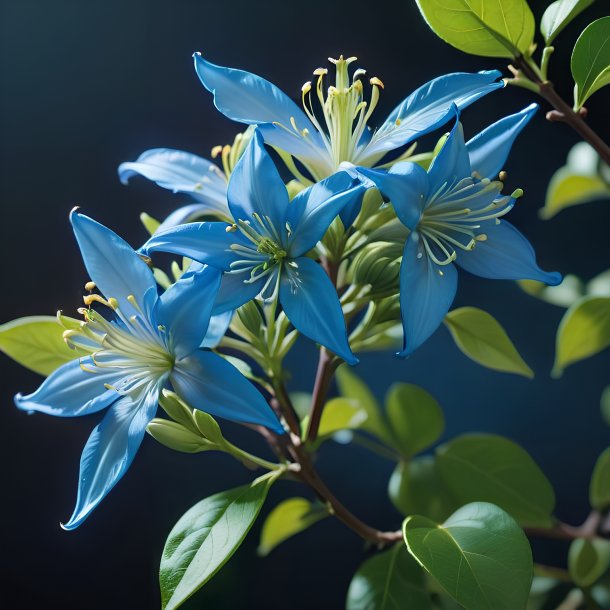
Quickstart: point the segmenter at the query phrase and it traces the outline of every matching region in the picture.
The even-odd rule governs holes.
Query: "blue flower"
[[[436,330],[451,306],[457,289],[457,271],[453,263],[478,276],[491,279],[531,279],[554,285],[561,282],[561,274],[542,271],[536,263],[534,250],[524,236],[510,224],[500,218],[510,211],[515,201],[522,193],[518,190],[511,196],[501,196],[502,182],[494,180],[507,158],[514,139],[536,111],[536,105],[532,105],[521,112],[504,118],[486,129],[465,145],[461,125],[458,121],[427,172],[419,165],[409,162],[396,163],[389,171],[360,168],[355,170],[367,184],[374,183],[386,199],[390,200],[399,219],[410,231],[404,247],[400,271],[400,300],[404,339],[401,356],[409,355]]]
[[[74,513],[64,528],[73,529],[79,526],[124,474],[136,454],[148,424],[155,414],[161,390],[170,387],[191,406],[227,419],[263,425],[283,434],[281,425],[261,395],[233,366],[216,354],[198,349],[207,331],[213,304],[220,284],[220,273],[213,268],[203,267],[188,273],[160,296],[152,274],[146,263],[118,235],[86,216],[73,211],[71,221],[88,273],[106,299],[96,293],[85,297],[85,304],[100,303],[113,310],[113,318],[110,322],[90,307],[80,310],[85,319],[79,330],[68,330],[63,334],[68,343],[90,353],[87,357],[73,360],[53,372],[32,395],[16,395],[15,402],[20,409],[64,417],[87,415],[108,407],[108,412],[89,437],[81,457],[78,496]]]
[[[213,93],[215,105],[226,117],[242,123],[258,125],[267,143],[287,153],[283,157],[297,178],[305,180],[288,155],[295,157],[306,169],[312,178],[317,181],[334,173],[343,161],[366,167],[376,166],[387,154],[400,149],[420,136],[439,127],[451,119],[453,103],[462,109],[488,93],[504,86],[498,71],[487,71],[476,73],[455,73],[442,76],[424,84],[401,102],[373,134],[368,126],[368,121],[377,103],[383,84],[378,78],[370,78],[371,97],[368,103],[364,98],[361,78],[365,73],[364,69],[355,70],[350,81],[348,67],[356,58],[329,59],[336,67],[336,83],[325,91],[324,79],[328,72],[325,68],[315,69],[316,85],[306,82],[302,89],[302,110],[285,93],[268,81],[250,72],[213,65],[197,53],[194,57],[197,74],[206,89]],[[313,104],[311,93],[313,88],[324,120],[319,120]]]
[[[143,246],[144,253],[163,251],[181,255],[222,270],[224,274],[215,311],[235,309],[258,295],[271,300],[277,296],[288,318],[302,334],[330,349],[351,364],[357,362],[349,346],[343,314],[336,290],[322,267],[306,255],[321,239],[335,217],[347,206],[353,206],[363,195],[365,187],[345,172],[339,172],[303,191],[289,201],[286,188],[273,162],[265,149],[261,134],[257,132],[232,173],[228,190],[228,201],[233,220],[230,224],[219,222],[192,223],[158,232]]]

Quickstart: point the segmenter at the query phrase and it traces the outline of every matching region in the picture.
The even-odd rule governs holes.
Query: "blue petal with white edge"
[[[273,161],[265,149],[263,137],[257,129],[249,144],[232,172],[228,188],[228,194],[229,208],[235,220],[251,221],[253,214],[257,214],[263,219],[268,218],[275,229],[283,229],[284,220],[289,204],[288,192]]]
[[[212,310],[220,283],[221,272],[211,266],[205,266],[195,272],[187,273],[167,289],[160,297],[157,312],[157,319],[171,334],[171,341],[176,358],[180,358],[189,354],[200,346],[206,334],[209,324]]]
[[[465,108],[485,95],[505,86],[504,82],[498,80],[502,75],[498,70],[475,73],[453,73],[436,78],[417,89],[392,111],[384,123],[375,133],[358,162],[364,164],[368,158],[378,156],[405,145],[414,139],[439,127],[449,120],[453,113],[451,105],[455,104],[460,109]]]
[[[280,289],[279,298],[285,313],[296,329],[303,335],[327,348],[353,366],[359,362],[353,354],[349,345],[344,317],[336,289],[321,266],[311,259],[303,257],[293,260],[294,266],[290,264],[284,266],[280,280]]]
[[[529,241],[512,225],[501,219],[498,224],[491,222],[485,224],[481,229],[488,238],[484,241],[477,241],[475,247],[470,252],[459,252],[456,261],[459,266],[472,274],[489,279],[501,279],[516,280],[527,279],[536,280],[551,285],[558,285],[562,280],[561,274],[557,272],[546,272],[539,268],[536,262],[535,252]]]
[[[119,178],[123,184],[127,184],[130,178],[136,175],[140,175],[154,182],[161,187],[176,192],[190,193],[202,201],[209,202],[213,208],[217,209],[226,206],[226,194],[227,180],[216,164],[189,152],[164,148],[159,148],[146,151],[140,155],[136,161],[122,163],[118,169]]]
[[[290,203],[286,216],[286,222],[291,232],[288,241],[289,252],[291,257],[301,256],[315,246],[318,241],[323,237],[333,220],[347,205],[351,205],[360,200],[366,188],[344,171],[340,171],[297,194]]]
[[[538,109],[538,105],[534,103],[517,113],[506,117],[494,123],[482,131],[469,141],[466,145],[470,158],[471,169],[476,172],[483,178],[494,179],[503,168],[513,144],[518,135],[529,122]]]
[[[67,530],[72,530],[80,525],[122,477],[130,465],[141,443],[147,426],[155,414],[158,403],[159,388],[153,388],[136,401],[129,396],[123,397],[110,408],[102,421],[93,431],[86,444],[81,457],[78,492],[76,507],[69,521],[61,526]]]
[[[418,233],[414,232],[409,237],[405,245],[400,271],[400,303],[404,337],[403,350],[397,355],[405,357],[411,354],[431,336],[442,322],[452,303],[457,289],[457,271],[452,263],[440,267],[427,256]]]
[[[420,166],[411,162],[400,162],[393,165],[390,171],[370,169],[359,167],[356,171],[375,184],[385,199],[390,201],[399,219],[404,225],[413,230],[419,224],[429,191],[429,180],[427,172]]]
[[[106,407],[119,397],[116,391],[106,389],[105,384],[114,385],[120,380],[121,375],[115,370],[97,368],[90,357],[75,359],[63,365],[50,374],[34,393],[27,395],[17,394],[14,398],[15,403],[18,408],[25,411],[33,411],[61,417],[75,417],[94,413]]]
[[[282,435],[284,430],[274,413],[263,397],[247,379],[231,364],[216,354],[206,351],[197,351],[177,362],[171,375],[170,380],[176,393],[191,406],[218,417],[238,422],[262,425]]]
[[[471,178],[471,171],[469,155],[465,145],[462,125],[459,121],[459,112],[454,105],[453,109],[455,113],[456,121],[449,135],[445,141],[439,152],[433,160],[428,170],[430,196],[434,194],[446,184],[453,185],[465,178]]]
[[[85,266],[91,279],[106,298],[115,298],[119,303],[119,314],[125,318],[139,314],[138,310],[126,300],[129,295],[135,295],[143,306],[145,315],[150,316],[157,299],[157,286],[151,270],[135,251],[118,235],[106,227],[88,217],[73,210],[70,218]]]
[[[166,230],[158,231],[142,246],[141,251],[147,255],[159,251],[184,256],[205,264],[209,264],[221,270],[229,269],[229,264],[236,259],[230,245],[237,244],[248,246],[252,244],[239,231],[227,232],[227,224],[220,222],[201,222],[171,227]]]
[[[230,310],[217,315],[211,316],[207,331],[201,346],[203,348],[216,348],[226,333],[231,322],[235,310]]]

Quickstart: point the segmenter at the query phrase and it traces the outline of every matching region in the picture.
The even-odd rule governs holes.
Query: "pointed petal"
[[[114,232],[83,214],[73,211],[70,218],[85,266],[91,279],[106,298],[116,298],[119,303],[119,314],[126,318],[139,313],[127,300],[128,295],[134,295],[139,303],[143,305],[144,313],[150,315],[157,300],[157,286],[151,270],[135,251],[121,238]]]
[[[453,73],[436,78],[417,89],[392,111],[384,123],[374,135],[363,153],[360,163],[364,164],[366,158],[378,156],[407,144],[416,138],[441,126],[451,118],[453,113],[451,108],[454,103],[461,110],[488,93],[505,86],[503,81],[497,81],[501,76],[500,71],[484,71],[477,73]]]
[[[231,322],[232,317],[234,313],[233,309],[217,315],[212,316],[210,320],[207,332],[201,345],[202,348],[216,348],[226,333]]]
[[[498,224],[491,222],[485,224],[482,229],[488,238],[484,241],[478,241],[472,251],[459,253],[455,263],[467,271],[483,278],[516,280],[527,279],[540,281],[550,285],[557,285],[562,281],[562,275],[556,272],[545,272],[537,266],[534,249],[526,238],[513,225],[501,219]]]
[[[352,365],[358,362],[349,345],[344,317],[336,290],[329,278],[320,265],[311,259],[300,257],[292,261],[298,266],[284,265],[280,281],[280,301],[287,316],[298,331],[312,340],[324,346]]]
[[[20,409],[26,411],[34,411],[61,417],[74,417],[94,413],[106,407],[119,397],[115,390],[107,390],[104,384],[115,385],[120,378],[115,370],[97,368],[89,357],[71,361],[61,366],[50,375],[34,393],[27,395],[17,394],[14,399],[16,406]]]
[[[136,175],[141,175],[154,182],[161,187],[176,192],[189,193],[202,203],[206,203],[211,211],[227,213],[227,204],[226,200],[227,180],[216,164],[189,152],[164,148],[158,148],[146,151],[140,155],[135,162],[123,162],[118,169],[119,178],[123,184],[127,184],[130,178]]]
[[[428,172],[431,195],[447,183],[452,185],[465,178],[471,178],[471,170],[469,157],[464,140],[463,129],[459,119],[459,113],[454,105],[454,110],[456,119],[455,124],[440,151],[433,160]]]
[[[229,182],[228,193],[229,207],[235,220],[251,220],[255,213],[263,218],[268,217],[275,228],[283,230],[285,216],[289,203],[288,193],[276,167],[264,146],[263,137],[257,129],[244,153],[238,162],[232,174]]]
[[[400,271],[400,300],[404,337],[403,349],[398,355],[407,356],[412,353],[431,336],[441,323],[452,303],[457,289],[457,272],[453,264],[440,266],[430,260],[422,246],[419,234],[415,232],[409,236],[405,245]]]
[[[188,272],[172,285],[161,295],[157,312],[157,316],[160,323],[165,325],[172,338],[173,349],[177,358],[184,357],[199,347],[202,342],[208,328],[213,305],[220,285],[221,272],[211,266],[205,266],[194,272]]]
[[[335,217],[342,211],[345,206],[353,206],[360,202],[366,187],[345,172],[341,171],[319,182],[297,194],[290,203],[285,220],[290,226],[291,234],[288,240],[289,253],[293,257],[301,256],[311,249],[324,235]]]
[[[209,264],[221,270],[228,269],[231,262],[235,260],[235,255],[230,248],[232,244],[251,245],[239,232],[227,232],[227,224],[220,222],[201,222],[171,227],[162,231],[158,231],[142,246],[141,251],[148,255],[154,252],[160,251],[184,256],[205,264]]]
[[[411,162],[400,162],[393,165],[390,171],[370,169],[359,167],[355,170],[366,179],[370,180],[379,190],[385,199],[391,201],[397,216],[405,226],[413,231],[419,222],[429,191],[429,180],[426,171],[420,166]]]
[[[176,393],[191,406],[213,415],[237,422],[257,424],[265,426],[280,434],[284,434],[284,429],[263,397],[255,388],[233,365],[214,353],[205,351],[197,351],[177,362],[170,379]]]
[[[68,522],[61,526],[68,531],[79,526],[121,478],[129,467],[141,443],[147,425],[154,416],[158,402],[159,388],[152,388],[149,392],[145,392],[135,401],[126,395],[111,407],[100,424],[93,431],[86,444],[81,457],[77,503],[73,514]]]
[[[531,119],[538,109],[538,105],[534,103],[517,113],[506,117],[494,123],[479,133],[466,144],[472,169],[484,178],[494,179],[503,168],[515,139]]]

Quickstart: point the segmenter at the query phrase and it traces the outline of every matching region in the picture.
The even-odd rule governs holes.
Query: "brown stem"
[[[558,522],[549,528],[537,527],[527,527],[523,529],[528,536],[535,537],[541,537],[566,540],[573,540],[579,538],[586,538],[590,539],[600,536],[599,529],[602,522],[602,515],[594,509],[580,526],[573,526],[560,522]]]
[[[332,355],[325,348],[321,347],[320,349],[318,365],[312,397],[312,403],[308,428],[306,439],[313,442],[317,437],[323,410],[326,401],[326,397],[335,371],[341,360]]]
[[[270,402],[272,408],[283,416],[291,432],[300,438],[301,433],[300,424],[298,416],[286,389],[283,382],[275,380],[274,379],[273,384],[275,395]]]
[[[556,109],[550,112],[546,117],[552,121],[560,121],[566,123],[579,134],[581,138],[589,143],[606,163],[610,165],[610,148],[604,141],[585,121],[586,112],[575,112],[572,108],[555,90],[551,81],[543,81],[522,55],[514,60],[516,64],[524,75],[538,86],[539,94]]]

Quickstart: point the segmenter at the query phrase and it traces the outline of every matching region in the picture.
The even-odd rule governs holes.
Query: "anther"
[[[96,284],[92,281],[90,281],[85,284],[85,290],[89,292],[93,292],[95,290],[96,286]]]
[[[216,145],[218,146],[214,146],[211,151],[211,156],[213,159],[215,158],[222,153],[223,146],[221,145]]]
[[[225,230],[228,233],[232,233],[236,231],[237,231],[238,227],[236,224],[231,224],[226,227]]]
[[[504,182],[507,178],[507,172],[503,170],[501,172],[500,170],[498,177],[500,181]]]
[[[313,73],[316,76],[324,76],[328,74],[328,69],[319,67],[321,68],[319,68],[315,69]]]
[[[487,240],[488,238],[486,234],[479,234],[475,236],[475,240],[481,242],[483,242]]]
[[[384,89],[384,85],[382,81],[377,77],[372,77],[369,82],[373,86],[378,86],[383,89]]]
[[[312,81],[307,81],[307,82],[303,84],[301,90],[303,94],[308,94],[312,87],[311,82]]]
[[[523,189],[519,188],[515,190],[511,195],[512,198],[517,199],[523,196],[524,193]]]

